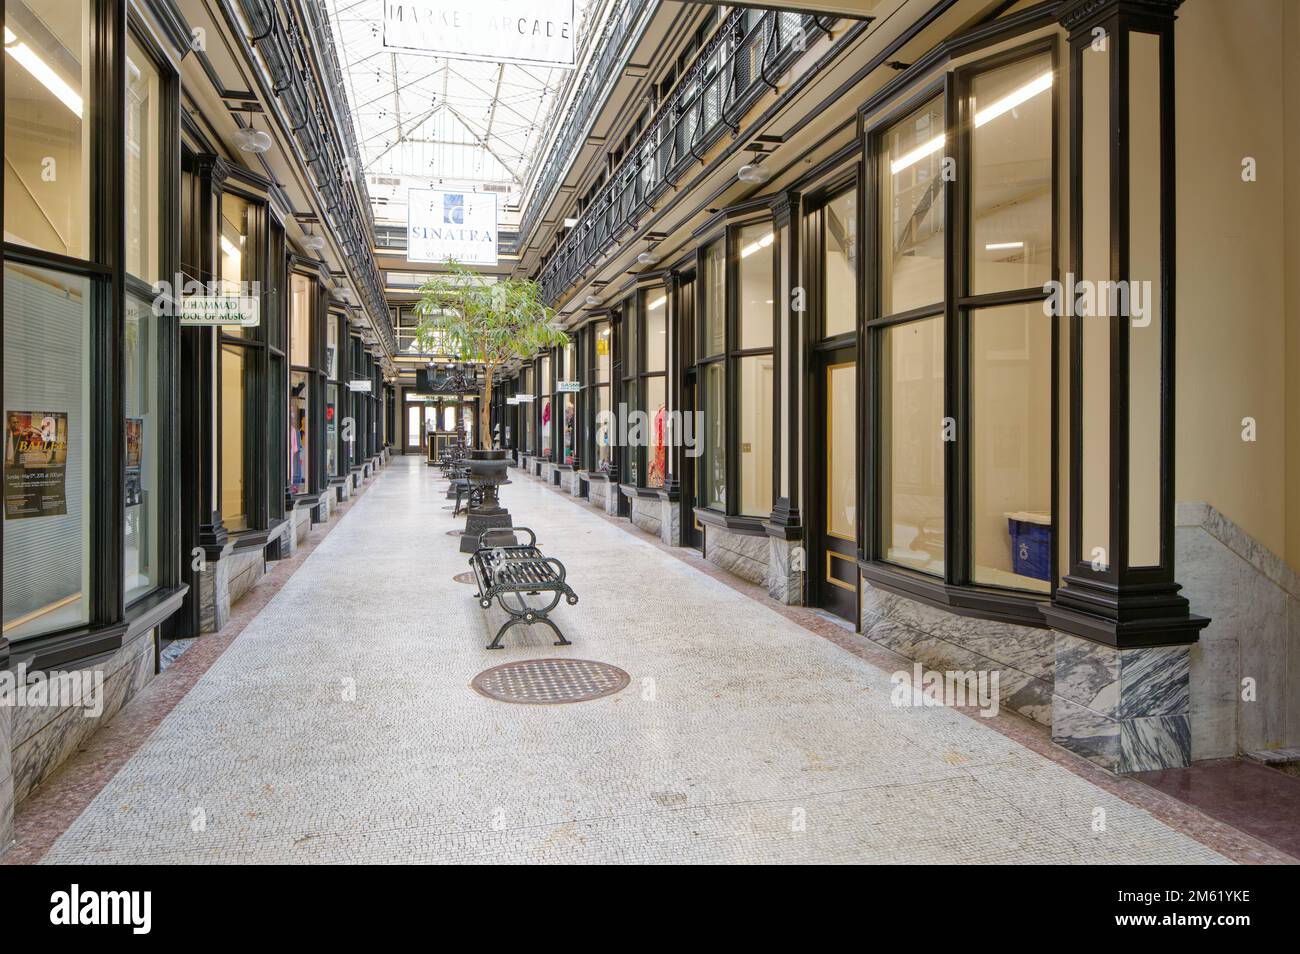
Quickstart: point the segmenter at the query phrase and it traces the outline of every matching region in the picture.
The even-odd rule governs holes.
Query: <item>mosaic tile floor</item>
[[[445,504],[445,483],[420,461],[396,458],[50,849],[46,862],[1110,862],[1220,862],[1226,859],[1148,813],[974,719],[952,710],[893,707],[888,673],[536,482],[519,478],[501,494],[517,523],[534,527],[546,552],[563,559],[582,602],[553,614],[574,646],[553,647],[550,629],[515,627],[498,653],[483,649],[496,624],[451,576],[466,569]],[[491,701],[470,689],[475,674],[506,661],[567,655],[611,663],[629,672],[632,684],[611,696],[572,705],[529,706]]]

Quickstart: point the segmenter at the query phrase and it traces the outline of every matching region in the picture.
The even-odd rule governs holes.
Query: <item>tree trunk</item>
[[[479,449],[491,449],[494,445],[490,429],[490,419],[491,401],[493,390],[493,376],[495,364],[488,364],[485,368],[485,382],[483,390],[483,397],[480,409],[480,426]]]

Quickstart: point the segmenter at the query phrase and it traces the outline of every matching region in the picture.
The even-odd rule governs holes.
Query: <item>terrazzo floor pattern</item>
[[[1150,815],[957,711],[892,706],[888,674],[520,474],[501,493],[517,524],[534,527],[546,552],[562,559],[581,601],[553,614],[574,645],[555,648],[545,627],[511,629],[500,652],[484,650],[492,632],[469,587],[451,580],[466,568],[442,480],[419,460],[398,457],[46,854],[45,862],[741,862],[1212,863],[1227,860]],[[468,686],[477,672],[510,660],[562,656],[610,662],[632,675],[628,688],[596,701],[556,706],[513,705],[481,697]]]

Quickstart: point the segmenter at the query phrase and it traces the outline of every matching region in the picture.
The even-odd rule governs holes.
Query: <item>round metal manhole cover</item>
[[[613,694],[625,688],[630,682],[630,675],[616,666],[590,660],[553,658],[529,660],[507,663],[479,673],[471,682],[471,687],[484,696],[504,702],[530,704],[559,704],[586,701]]]
[[[473,572],[471,571],[467,571],[453,576],[453,581],[456,582],[466,584],[476,584],[477,581]]]

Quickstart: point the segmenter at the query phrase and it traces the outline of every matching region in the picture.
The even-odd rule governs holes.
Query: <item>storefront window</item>
[[[1051,276],[1052,228],[1052,60],[1046,53],[975,75],[971,85],[971,140],[972,164],[970,254],[972,294],[1042,286]]]
[[[336,477],[340,475],[340,456],[338,450],[339,430],[338,381],[339,359],[338,351],[339,329],[339,322],[346,319],[331,313],[327,316],[326,355],[326,374],[328,379],[325,390],[326,471],[329,476]]]
[[[90,259],[91,129],[84,113],[94,91],[90,88],[90,4],[84,0],[6,0],[4,34],[5,62],[4,95],[5,143],[4,240],[75,258]]]
[[[706,507],[725,510],[727,501],[725,459],[726,455],[725,400],[725,368],[723,362],[715,362],[705,366],[704,373],[705,419],[703,457],[700,463],[700,471],[703,476],[702,497]]]
[[[290,374],[289,429],[289,475],[291,491],[295,494],[307,493],[309,489],[310,463],[309,447],[311,438],[310,427],[310,396],[309,377],[306,372],[295,371]]]
[[[252,281],[252,271],[254,264],[249,246],[250,222],[254,207],[250,202],[233,193],[224,193],[221,198],[220,249],[220,276],[224,293],[231,295],[251,293],[251,288],[244,284]],[[226,326],[221,329],[223,336],[244,337],[249,329],[237,326]]]
[[[539,381],[540,451],[543,458],[548,460],[552,458],[553,413],[551,395],[550,355],[541,357],[539,368]]]
[[[245,448],[245,400],[246,373],[244,348],[236,345],[223,345],[221,349],[221,495],[221,513],[225,527],[232,531],[249,529],[248,513],[246,505],[244,452]]]
[[[771,348],[773,344],[773,330],[775,318],[774,299],[774,259],[773,248],[775,234],[769,222],[741,227],[733,239],[739,250],[739,279],[738,300],[739,348],[743,350]]]
[[[144,53],[133,35],[128,34],[127,55],[126,138],[126,204],[125,215],[127,226],[126,271],[150,283],[159,278],[159,198],[161,193],[159,167],[161,153],[159,125],[160,74],[151,59]]]
[[[765,517],[770,514],[773,502],[772,490],[774,429],[772,425],[773,393],[773,356],[769,354],[739,358],[736,365],[739,381],[738,417],[740,514]]]
[[[642,342],[643,353],[639,362],[641,369],[641,392],[644,396],[644,407],[649,431],[646,442],[645,487],[663,487],[667,476],[667,396],[666,375],[668,351],[668,311],[666,290],[662,288],[649,288],[642,292],[645,319]]]
[[[610,351],[610,326],[608,321],[599,321],[594,327],[594,385],[591,390],[593,402],[594,442],[594,469],[599,472],[607,472],[611,466],[614,423],[611,418],[610,391],[611,356]]]
[[[726,281],[725,246],[724,241],[720,239],[705,247],[703,268],[704,298],[702,358],[723,353],[726,339],[725,300]]]
[[[883,555],[888,561],[940,576],[944,567],[944,342],[941,316],[886,328],[881,336],[881,525]]]
[[[1051,478],[1051,326],[1039,302],[978,310],[971,315],[971,414],[973,431],[971,473],[972,566],[974,582],[1044,592],[1050,590]]]
[[[158,403],[157,360],[157,324],[150,303],[128,297],[126,304],[124,335],[125,476],[124,590],[127,603],[153,589],[158,582],[158,482],[160,417]]]
[[[943,101],[937,97],[887,130],[881,159],[880,208],[880,246],[884,253],[880,262],[881,308],[882,314],[897,314],[944,300],[944,231],[943,166],[945,138]]]
[[[90,395],[91,281],[49,270],[10,264],[4,268],[4,406],[5,420],[3,569],[3,632],[12,641],[83,624],[89,620],[90,498],[90,436],[92,425]]]
[[[829,200],[823,208],[821,241],[824,276],[823,292],[824,316],[823,337],[830,337],[854,331],[856,326],[857,276],[857,189],[850,189]]]

